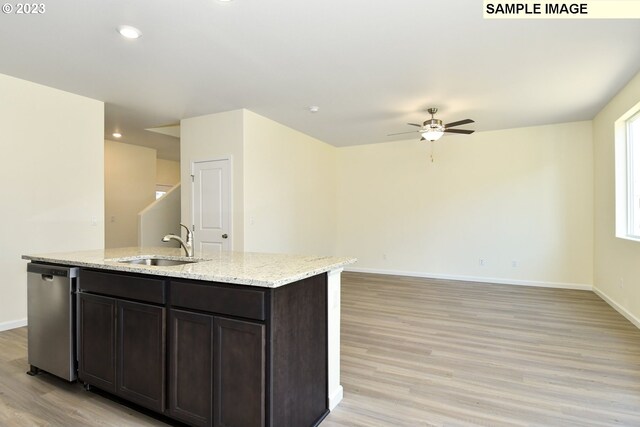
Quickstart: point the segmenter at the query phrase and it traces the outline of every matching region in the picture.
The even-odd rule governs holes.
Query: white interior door
[[[231,190],[230,159],[222,159],[206,161],[196,161],[192,163],[192,201],[194,244],[196,250],[211,252],[227,251],[232,249],[231,222]]]

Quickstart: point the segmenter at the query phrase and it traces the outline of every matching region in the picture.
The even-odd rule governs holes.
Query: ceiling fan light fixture
[[[470,134],[474,133],[474,130],[462,129],[452,129],[455,127],[472,123],[475,121],[471,119],[466,119],[443,124],[442,120],[434,118],[434,114],[438,111],[437,108],[429,108],[428,111],[432,118],[425,120],[422,124],[412,123],[407,123],[408,125],[420,128],[417,130],[386,135],[390,136],[413,133],[420,133],[421,137],[420,141],[429,141],[431,142],[439,140],[445,133],[462,134]]]
[[[432,141],[431,142],[435,141],[439,139],[443,136],[444,132],[435,130],[429,130],[423,133],[422,132],[422,137],[428,141]]]
[[[432,142],[437,140],[441,138],[444,134],[444,129],[441,127],[432,127],[427,129],[423,132],[421,132],[422,137],[428,141]]]

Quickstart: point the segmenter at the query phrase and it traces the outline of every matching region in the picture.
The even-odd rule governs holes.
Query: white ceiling
[[[386,134],[411,130],[405,123],[427,119],[426,107],[437,106],[444,122],[468,118],[476,119],[475,130],[488,130],[591,119],[640,68],[640,23],[636,20],[483,20],[481,0],[320,0],[236,0],[226,3],[215,0],[48,0],[44,15],[0,15],[0,72],[106,102],[105,138],[118,129],[124,134],[123,141],[157,147],[161,158],[178,159],[178,139],[143,129],[178,123],[183,118],[241,108],[246,108],[337,146],[382,142],[397,139]],[[137,41],[124,40],[115,30],[121,23],[136,26],[144,33]],[[312,104],[321,108],[315,115],[307,110]]]

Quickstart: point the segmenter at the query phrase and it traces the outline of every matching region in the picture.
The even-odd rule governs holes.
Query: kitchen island
[[[340,271],[356,259],[346,258],[228,252],[218,254],[196,253],[193,258],[181,257],[181,250],[173,248],[122,248],[117,249],[23,256],[32,262],[79,267],[78,292],[78,378],[89,387],[96,387],[190,425],[298,427],[318,425],[343,397],[340,379]],[[174,265],[145,265],[149,262]]]

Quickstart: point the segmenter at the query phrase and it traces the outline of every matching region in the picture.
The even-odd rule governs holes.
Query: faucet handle
[[[193,237],[193,233],[191,229],[185,225],[181,223],[180,222],[180,226],[184,227],[186,229],[187,233],[187,243],[189,243],[192,241]]]

